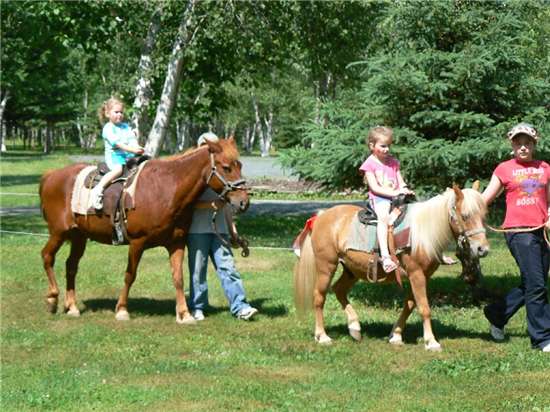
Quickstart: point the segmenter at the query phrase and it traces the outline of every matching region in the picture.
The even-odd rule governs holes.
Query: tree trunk
[[[260,116],[259,107],[257,100],[254,94],[252,96],[252,100],[255,116],[255,128],[254,126],[255,135],[257,135],[260,141],[260,146],[264,140],[264,136],[262,124]]]
[[[195,0],[188,0],[187,6],[183,16],[169,62],[165,82],[153,125],[149,134],[145,150],[148,154],[154,157],[158,156],[162,142],[166,135],[172,112],[176,104],[176,98],[184,61],[184,54],[185,50],[192,40],[194,34],[191,29],[194,12]]]
[[[273,111],[270,107],[268,117],[264,119],[264,123],[266,127],[266,130],[262,137],[262,140],[260,141],[261,151],[261,157],[269,157],[272,143],[273,118]]]
[[[0,151],[3,153],[7,151],[7,150],[4,139],[5,135],[4,134],[3,112],[4,112],[7,101],[9,97],[9,92],[5,92],[1,99],[0,104]]]
[[[139,78],[136,85],[135,94],[135,99],[133,104],[134,110],[132,121],[133,126],[136,131],[138,140],[142,145],[144,142],[144,138],[147,134],[149,125],[148,108],[150,104],[152,95],[151,80],[153,68],[153,64],[151,55],[155,47],[158,32],[160,31],[160,27],[163,3],[161,2],[155,10],[152,16],[140,59],[139,66]]]

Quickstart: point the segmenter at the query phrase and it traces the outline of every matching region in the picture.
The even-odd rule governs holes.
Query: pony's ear
[[[226,139],[231,142],[234,142],[235,141],[234,137],[234,133],[233,133],[229,135]]]
[[[455,183],[453,183],[453,191],[454,191],[456,196],[456,200],[457,204],[463,200],[464,196],[459,186]]]
[[[472,189],[479,192],[480,190],[480,182],[479,180],[475,180],[472,185]]]

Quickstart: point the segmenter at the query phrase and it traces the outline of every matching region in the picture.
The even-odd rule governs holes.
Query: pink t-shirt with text
[[[370,155],[360,167],[359,169],[365,173],[369,172],[374,174],[375,178],[380,186],[395,189],[399,189],[399,182],[397,176],[400,169],[400,164],[398,160],[390,156],[389,155],[385,163],[380,162],[374,155]],[[386,197],[375,194],[369,187],[369,196],[384,198]]]
[[[506,204],[506,210],[505,219],[503,225],[504,228],[522,227],[535,227],[541,225],[546,222],[548,218],[547,213],[548,204],[547,199],[547,189],[550,178],[550,166],[546,162],[538,160],[534,160],[530,162],[520,162],[515,159],[511,159],[500,164],[496,168],[494,173],[499,179],[505,188]]]

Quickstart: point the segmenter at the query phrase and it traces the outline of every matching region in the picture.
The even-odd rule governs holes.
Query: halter
[[[464,227],[464,221],[461,216],[457,213],[456,206],[456,201],[453,197],[449,211],[450,221],[455,223],[458,228],[458,232],[457,243],[462,246],[465,242],[465,241],[476,235],[481,233],[485,233],[487,231],[483,227],[466,231]]]
[[[208,186],[213,176],[217,177],[224,186],[222,191],[219,195],[220,200],[226,201],[226,195],[230,192],[238,190],[246,190],[245,184],[246,184],[245,179],[241,179],[234,181],[227,181],[217,170],[214,159],[214,154],[210,152],[211,166],[211,170],[208,178],[206,182]]]

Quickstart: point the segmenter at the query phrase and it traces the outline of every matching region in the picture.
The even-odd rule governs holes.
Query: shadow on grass
[[[451,324],[447,324],[442,323],[436,319],[432,319],[432,327],[437,340],[442,338],[449,339],[460,339],[465,338],[482,340],[487,341],[493,341],[488,332],[488,326],[486,332],[481,332],[463,329]],[[384,340],[388,339],[392,329],[393,323],[375,322],[361,322],[362,332],[363,337],[375,338]],[[423,336],[423,329],[421,321],[407,323],[403,335],[403,340],[405,344],[416,344]],[[330,337],[335,338],[349,336],[347,325],[344,323],[329,327],[326,328],[327,333]],[[523,333],[512,333],[510,336],[523,336]],[[506,340],[510,340],[508,335]]]
[[[428,300],[431,307],[447,306],[458,307],[462,308],[480,306],[479,302],[472,296],[471,288],[461,278],[435,277],[428,282]],[[349,297],[366,303],[366,305],[371,305],[383,308],[388,308],[401,307],[403,300],[410,288],[410,284],[406,281],[402,291],[397,284],[383,284],[377,285],[364,282],[358,282],[350,292]],[[508,277],[485,277],[483,283],[486,288],[498,295],[502,295],[507,291],[518,285],[518,278]]]
[[[175,299],[129,298],[128,303],[129,312],[144,315],[153,315],[162,316],[175,314]],[[282,317],[288,315],[288,308],[283,305],[269,305],[270,298],[261,298],[250,301],[250,304],[258,309],[260,314],[270,318]],[[117,299],[105,298],[89,299],[83,301],[84,307],[81,313],[89,312],[114,311],[117,303]],[[229,311],[228,306],[210,306],[204,311],[210,316]]]

